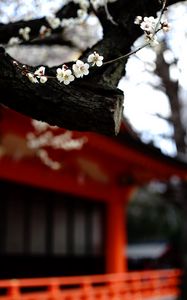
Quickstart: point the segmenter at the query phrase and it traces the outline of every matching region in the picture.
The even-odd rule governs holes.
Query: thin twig
[[[149,45],[149,42],[146,43],[134,50],[129,52],[130,53],[126,53],[126,54],[119,57],[115,59],[113,59],[109,61],[103,63],[103,65],[104,65],[115,62],[122,59],[126,58],[134,54],[140,50],[144,48]]]
[[[117,26],[119,25],[115,22],[108,9],[107,2],[106,2],[104,6],[106,14],[108,20],[111,21],[112,24],[116,26]]]
[[[166,8],[167,2],[167,0],[163,0],[163,3],[161,11],[159,17],[158,21],[155,27],[155,29],[153,35],[153,37],[156,33],[160,24],[162,17]]]

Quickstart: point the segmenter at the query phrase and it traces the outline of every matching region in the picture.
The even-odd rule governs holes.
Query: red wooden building
[[[28,132],[33,130],[30,119],[1,106],[0,115],[0,188],[1,197],[0,206],[0,278],[6,278],[37,277],[73,275],[83,275],[116,273],[120,274],[128,271],[127,262],[125,252],[127,243],[125,210],[132,194],[137,187],[157,179],[166,181],[175,175],[186,180],[187,172],[187,164],[166,156],[152,146],[145,145],[134,136],[125,125],[117,137],[107,137],[92,133],[73,133],[74,138],[85,138],[85,143],[81,149],[71,151],[48,149],[50,155],[62,165],[61,169],[55,171],[43,164],[39,159],[35,150],[28,148],[25,138]],[[159,274],[152,276],[158,279]],[[152,275],[146,275],[148,279]]]

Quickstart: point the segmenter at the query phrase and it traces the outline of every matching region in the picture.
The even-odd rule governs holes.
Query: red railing
[[[129,272],[122,274],[110,274],[94,276],[68,277],[53,278],[31,279],[7,280],[0,280],[0,300],[120,300],[124,300],[159,299],[170,296],[173,299],[179,295],[179,288],[181,271],[177,270],[158,270],[154,271]]]

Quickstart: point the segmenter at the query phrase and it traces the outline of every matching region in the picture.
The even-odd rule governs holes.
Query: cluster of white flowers
[[[43,25],[40,27],[38,35],[41,38],[43,38],[51,35],[52,31],[60,27],[72,27],[76,25],[81,24],[84,22],[88,15],[87,10],[90,4],[87,0],[71,0],[80,5],[80,9],[77,10],[77,17],[75,18],[64,19],[61,21],[57,16],[56,18],[55,14],[50,14],[50,15],[46,17],[46,22],[47,21],[50,27],[50,28]],[[17,37],[11,37],[8,42],[8,45],[11,46],[17,45],[24,41],[28,41],[30,40],[30,36],[31,28],[27,26],[28,27],[22,28],[20,28],[18,32],[21,38]]]
[[[45,122],[40,121],[33,119],[31,121],[31,125],[32,125],[36,133],[36,134],[40,134],[40,133],[45,131],[50,128],[52,129],[56,129],[59,127],[55,126],[52,126]]]
[[[75,18],[70,18],[61,20],[54,15],[49,15],[51,16],[46,17],[46,19],[52,29],[55,29],[61,26],[62,27],[71,27],[81,24],[85,21],[88,16],[88,10],[90,7],[91,4],[96,11],[100,6],[105,6],[109,3],[111,3],[117,1],[117,0],[74,0],[70,0],[73,2],[79,5],[80,9],[77,10],[77,17]]]
[[[47,123],[35,120],[33,119],[31,123],[34,128],[34,132],[29,132],[26,137],[27,145],[30,149],[34,149],[39,157],[43,163],[52,169],[57,170],[63,167],[61,163],[50,158],[48,153],[46,149],[50,147],[54,149],[61,149],[67,151],[76,150],[80,150],[87,141],[87,138],[83,136],[83,137],[74,138],[72,131],[66,131],[63,133],[58,134],[58,126],[51,126]]]
[[[30,39],[30,35],[31,29],[30,27],[26,27],[24,28],[20,28],[19,31],[20,36],[22,36],[23,40],[28,41]]]
[[[48,23],[52,29],[55,29],[59,27],[61,23],[60,19],[58,18],[53,14],[52,14],[48,16],[47,15],[46,19]]]
[[[30,149],[38,149],[46,147],[50,147],[54,149],[62,149],[67,151],[74,150],[80,150],[87,141],[88,140],[84,137],[80,138],[73,138],[73,133],[70,131],[65,131],[64,133],[60,134],[54,134],[52,130],[49,125],[49,130],[42,132],[40,132],[40,134],[32,132],[29,132],[26,137],[27,139],[27,144]]]
[[[81,78],[89,74],[89,68],[95,66],[100,67],[103,65],[103,61],[104,57],[100,55],[96,52],[94,52],[88,56],[87,62],[85,64],[82,60],[77,60],[72,66],[72,70],[67,67],[66,65],[62,65],[62,68],[57,68],[56,72],[56,76],[57,80],[61,83],[63,82],[66,86],[76,79],[74,78]],[[45,74],[45,68],[46,67],[42,66],[41,67],[34,72],[35,73],[27,72],[26,71],[26,75],[31,82],[34,83],[44,83],[46,82],[48,78]]]
[[[38,33],[39,38],[43,38],[51,35],[52,31],[60,27],[62,28],[67,27],[73,27],[77,25],[81,24],[85,21],[88,16],[88,10],[91,4],[96,11],[99,7],[105,6],[105,8],[108,3],[112,3],[118,0],[66,0],[65,4],[72,2],[79,5],[80,9],[77,10],[77,17],[73,18],[64,19],[60,20],[54,13],[50,13],[50,15],[46,16],[46,20],[49,25],[49,27],[42,25]],[[30,36],[31,28],[27,26],[28,27],[20,28],[18,33],[20,37],[11,37],[8,43],[9,46],[13,46],[19,44],[24,41],[28,41],[30,40]],[[107,14],[108,16],[108,11]]]
[[[8,44],[9,46],[13,46],[19,44],[24,40],[25,41],[29,41],[30,37],[31,28],[27,26],[28,27],[22,28],[19,29],[19,34],[21,38],[18,37],[14,37],[14,36],[9,39]]]
[[[19,29],[19,34],[21,37],[22,38],[16,37],[11,37],[8,42],[8,45],[11,46],[17,45],[23,42],[24,41],[28,41],[30,40],[30,36],[31,28],[27,26],[27,27]],[[44,25],[42,25],[39,30],[39,32],[38,36],[41,38],[43,38],[51,35],[52,31],[51,28],[49,28]]]
[[[29,72],[27,73],[26,74],[26,75],[32,83],[44,83],[46,82],[48,78],[45,75],[45,68],[46,67],[42,66],[41,67],[37,69],[34,73],[34,74]]]
[[[17,37],[11,37],[8,42],[8,45],[11,46],[17,45],[21,43],[21,39],[20,39]]]
[[[140,24],[140,28],[148,34],[154,33],[156,26],[156,25],[158,21],[157,19],[151,16],[152,17],[144,17],[141,23]]]
[[[46,17],[46,19],[49,25],[52,29],[56,29],[60,27],[72,27],[76,25],[81,24],[84,22],[88,15],[88,9],[90,6],[90,2],[87,0],[72,0],[74,3],[79,5],[80,9],[77,10],[77,17],[73,18],[73,17],[67,19],[65,18],[61,20],[53,14],[50,14],[50,15]]]
[[[154,18],[153,16],[147,17],[137,16],[135,19],[134,23],[140,26],[140,27],[144,32],[146,41],[152,46],[154,46],[158,44],[158,41],[156,35],[157,31],[161,30],[161,29],[165,32],[169,31],[170,27],[169,23],[165,20],[163,21],[158,18]]]

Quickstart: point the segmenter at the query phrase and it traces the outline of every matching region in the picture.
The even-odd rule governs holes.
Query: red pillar
[[[106,239],[106,273],[121,273],[126,272],[128,268],[127,263],[127,257],[126,253],[127,247],[127,243],[126,220],[126,209],[128,201],[130,195],[129,191],[119,192],[117,188],[110,195],[110,199],[107,204],[107,219],[106,234],[107,232]]]

